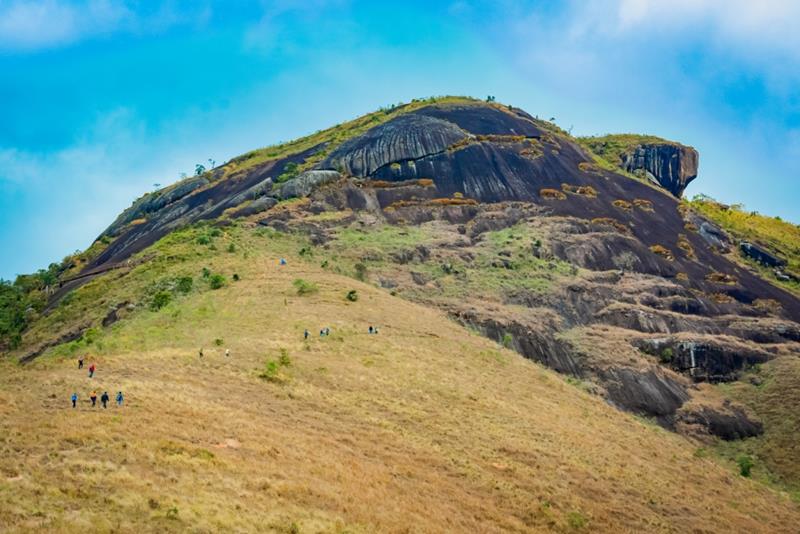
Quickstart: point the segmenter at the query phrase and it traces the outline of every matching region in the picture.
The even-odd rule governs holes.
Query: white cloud
[[[176,8],[171,2],[160,5],[153,3],[140,4],[129,0],[81,0],[73,2],[66,0],[0,0],[0,50],[31,51],[72,44],[85,40],[120,32],[137,34],[163,31],[178,24],[191,23],[205,24],[211,16],[211,10],[208,4],[200,2],[188,8]]]
[[[133,21],[134,15],[124,3],[110,0],[93,0],[80,4],[73,4],[59,0],[28,1],[12,0],[13,1],[0,3],[0,46],[4,48],[30,50],[75,42],[87,37],[99,35],[117,30],[122,25]]]
[[[572,29],[579,33],[602,33],[609,35],[627,36],[632,33],[642,33],[654,35],[682,32],[693,32],[716,41],[718,45],[741,51],[752,49],[780,53],[800,60],[800,32],[796,31],[800,23],[800,3],[796,0],[592,0],[572,2],[572,10],[575,18]]]

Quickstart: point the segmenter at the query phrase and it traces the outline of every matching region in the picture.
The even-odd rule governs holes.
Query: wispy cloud
[[[777,54],[800,61],[800,33],[796,30],[800,21],[800,2],[794,0],[582,0],[572,2],[570,16],[572,23],[570,28],[573,34],[602,34],[609,37],[628,37],[635,33],[653,38],[664,37],[674,37],[676,33],[686,33],[690,40],[709,40],[730,51],[762,61],[764,53]]]
[[[211,11],[209,5],[202,3],[196,4],[190,8],[179,9],[171,3],[155,4],[143,4],[121,0],[80,0],[76,1],[60,0],[0,0],[0,50],[17,51],[33,51],[72,44],[91,39],[118,33],[149,33],[163,31],[178,24],[208,21]]]

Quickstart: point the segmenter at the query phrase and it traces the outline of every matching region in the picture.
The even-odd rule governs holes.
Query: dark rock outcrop
[[[481,314],[473,310],[456,310],[451,312],[451,317],[458,322],[480,332],[485,336],[509,347],[527,358],[541,363],[561,373],[580,377],[586,374],[580,363],[576,358],[576,354],[566,342],[556,339],[553,335],[559,330],[556,325],[544,318],[524,324],[514,320],[507,320],[489,315]]]
[[[382,167],[395,162],[413,160],[439,153],[465,139],[469,135],[452,122],[419,114],[407,114],[375,127],[364,134],[346,142],[329,156],[322,165],[323,168],[340,170],[351,175],[364,177],[372,174]]]
[[[680,413],[678,418],[679,424],[698,426],[706,430],[711,434],[727,441],[742,439],[761,435],[764,431],[762,422],[750,418],[740,406],[728,405],[725,410],[719,410],[703,407],[697,410],[690,410]]]
[[[625,367],[618,367],[605,370],[600,373],[607,391],[609,400],[614,404],[628,411],[657,418],[663,424],[670,425],[672,417],[683,404],[690,398],[685,387],[654,368],[642,371]]]
[[[672,143],[649,143],[637,146],[630,152],[623,155],[622,167],[629,172],[643,171],[647,177],[679,198],[690,182],[697,177],[699,155],[694,148]]]
[[[739,246],[742,253],[746,256],[768,267],[780,268],[786,266],[786,261],[772,253],[764,247],[746,241],[742,241]]]
[[[208,184],[208,180],[202,176],[194,176],[186,179],[173,185],[153,193],[148,193],[135,201],[132,206],[124,211],[105,231],[104,235],[116,236],[129,224],[135,220],[144,218],[185,197],[195,190]]]
[[[689,376],[696,382],[706,381],[711,382],[730,382],[738,379],[742,371],[757,364],[765,363],[773,357],[769,352],[737,343],[706,339],[694,339],[690,336],[642,339],[633,342],[641,350],[659,358],[663,364]]]

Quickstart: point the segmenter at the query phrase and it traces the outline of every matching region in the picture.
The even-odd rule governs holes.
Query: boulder
[[[339,179],[341,176],[337,171],[325,170],[311,170],[302,173],[298,176],[284,183],[280,188],[278,195],[282,199],[305,197],[311,194],[314,189],[319,186]]]
[[[673,143],[664,143],[651,143],[638,145],[630,152],[623,155],[622,167],[629,172],[643,171],[647,177],[671,193],[679,199],[690,182],[696,178],[698,170],[699,153],[693,148]]]
[[[265,196],[256,199],[247,205],[236,211],[235,216],[238,217],[243,217],[257,214],[268,210],[275,206],[278,202],[278,200],[274,198]]]
[[[739,246],[742,253],[746,256],[768,267],[777,268],[783,267],[786,265],[786,261],[772,253],[765,248],[756,244],[746,241],[742,241]]]

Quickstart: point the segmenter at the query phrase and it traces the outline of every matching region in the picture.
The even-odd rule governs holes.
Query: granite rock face
[[[103,234],[113,236],[119,235],[126,226],[137,219],[141,219],[164,208],[185,197],[197,189],[208,184],[208,180],[202,176],[196,176],[184,180],[172,186],[153,193],[148,193],[135,201],[132,206],[124,211]]]
[[[371,129],[363,135],[345,142],[326,159],[322,168],[337,169],[351,175],[363,177],[373,174],[380,168],[395,162],[414,160],[439,153],[465,139],[469,135],[452,122],[424,115],[407,114]]]
[[[671,143],[653,143],[636,146],[630,153],[623,155],[622,167],[627,171],[632,173],[643,171],[648,178],[670,192],[676,197],[680,198],[688,184],[696,178],[698,172],[699,154],[694,148]]]

